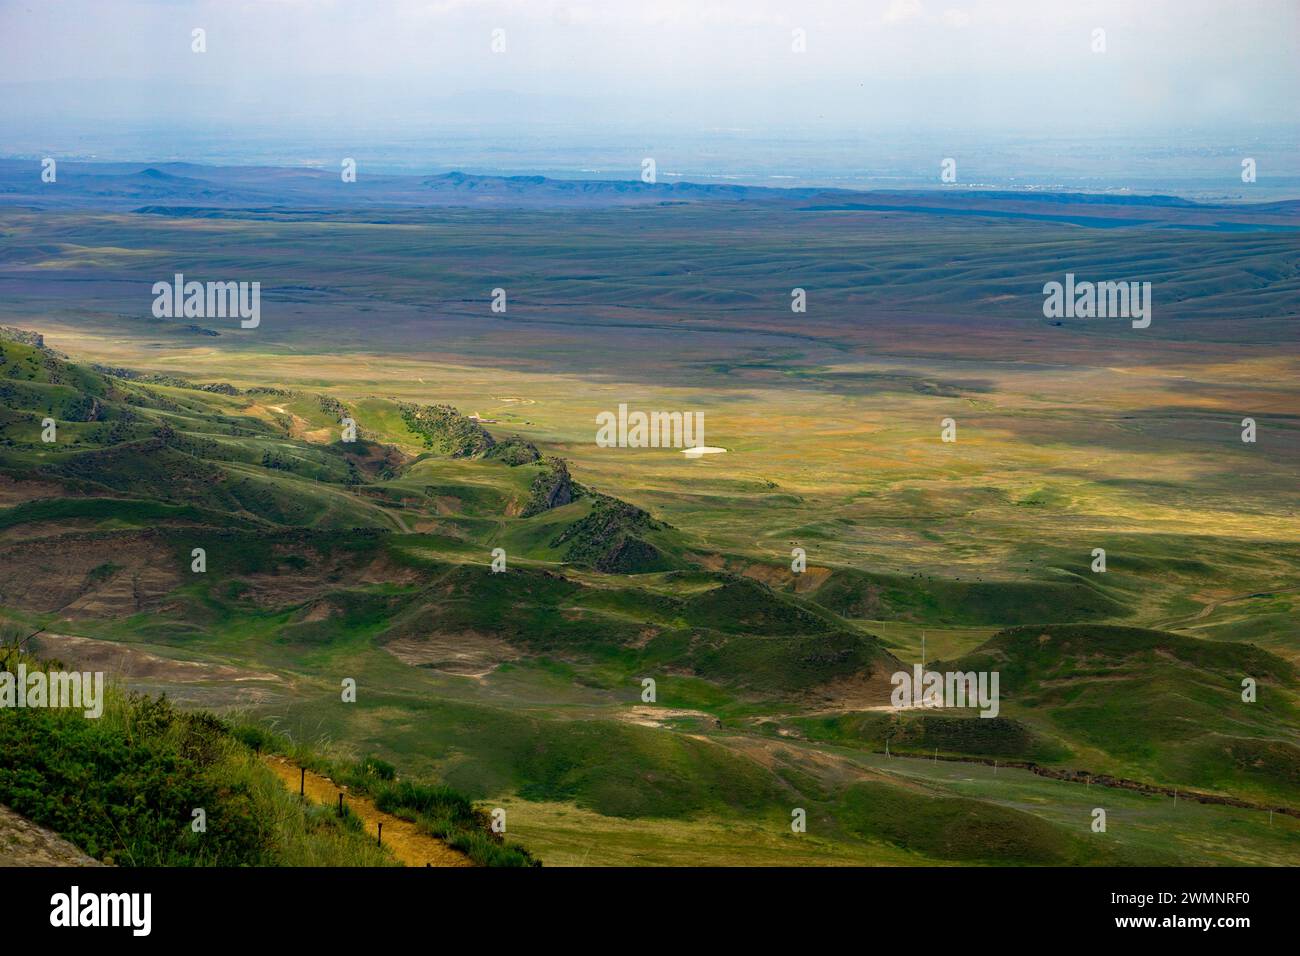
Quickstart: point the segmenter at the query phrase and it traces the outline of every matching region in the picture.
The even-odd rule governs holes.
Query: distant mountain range
[[[1015,218],[1102,227],[1143,225],[1233,231],[1300,229],[1300,200],[1259,203],[1198,203],[1178,197],[1071,193],[981,191],[962,189],[856,191],[843,189],[761,187],[670,182],[553,179],[541,176],[487,176],[456,172],[434,175],[370,175],[360,168],[356,182],[343,182],[339,170],[309,167],[207,166],[185,163],[142,164],[66,162],[58,165],[56,182],[43,183],[39,162],[0,159],[0,202],[34,208],[88,208],[178,216],[291,217],[297,212],[344,211],[365,216],[384,210],[430,207],[511,208],[600,208],[692,203],[744,203],[821,213],[840,211]]]

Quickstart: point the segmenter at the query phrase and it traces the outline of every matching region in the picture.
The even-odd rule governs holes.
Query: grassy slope
[[[1082,620],[1123,615],[1135,604],[1135,572],[1205,576],[1209,566],[1139,567],[1120,558],[1105,584],[1079,575],[1014,582],[970,581],[838,570],[816,593],[800,598],[744,579],[708,572],[600,576],[569,566],[562,578],[548,576],[567,556],[553,541],[592,512],[588,500],[522,520],[507,517],[530,483],[530,467],[427,457],[384,479],[341,446],[291,437],[296,425],[264,407],[274,403],[315,429],[333,429],[337,418],[310,396],[261,399],[126,382],[52,364],[26,347],[2,343],[18,389],[7,394],[4,466],[12,476],[38,473],[73,493],[126,496],[48,500],[0,512],[0,526],[86,518],[105,532],[164,525],[179,568],[197,541],[212,555],[208,577],[179,590],[170,616],[86,623],[91,634],[202,648],[243,662],[268,664],[323,683],[340,671],[374,674],[399,689],[409,677],[371,643],[430,628],[500,637],[541,659],[502,676],[547,700],[562,684],[577,684],[582,720],[552,719],[507,702],[430,701],[418,678],[385,703],[420,720],[416,728],[365,708],[351,724],[304,701],[292,708],[342,740],[379,742],[405,762],[430,764],[478,796],[520,794],[549,806],[560,800],[615,819],[708,820],[738,814],[780,824],[791,798],[818,796],[838,804],[837,839],[953,861],[951,822],[975,814],[995,833],[1010,817],[915,795],[812,782],[711,742],[607,720],[601,697],[617,702],[647,669],[662,676],[663,703],[698,708],[731,721],[800,704],[798,696],[831,678],[861,673],[881,660],[881,647],[852,620],[879,617],[920,624],[976,627],[1052,618]],[[965,725],[926,720],[912,732],[917,746],[961,753],[1025,753],[1044,759],[1109,757],[1132,771],[1203,779],[1213,761],[1190,752],[1157,761],[1170,736],[1157,718],[1142,726],[1152,736],[1145,753],[1101,738],[1095,725],[1127,720],[1139,707],[1111,697],[1089,708],[1048,695],[1030,701],[1017,686],[1005,730],[970,736]],[[393,403],[371,398],[355,403],[364,434],[419,451]],[[1238,763],[1256,765],[1214,781],[1224,789],[1273,794],[1291,778],[1286,759],[1262,766],[1249,749]],[[875,719],[850,716],[797,723],[814,737],[869,740]],[[903,835],[888,813],[864,820],[864,807],[897,799],[933,826],[931,838]],[[1285,749],[1293,725],[1287,709],[1265,708],[1228,746],[1273,731]],[[64,421],[56,450],[38,445],[39,412],[55,408],[72,419],[89,414],[86,396],[101,398],[94,421]],[[1076,862],[1078,846],[1031,825],[1036,860]],[[378,556],[417,575],[407,582],[358,581],[358,572]],[[1014,677],[1038,680],[1032,647],[1010,646],[999,661]],[[186,439],[144,456],[126,443],[148,441],[163,423]],[[305,581],[313,591],[271,604],[256,590],[259,575],[286,591]],[[695,537],[670,528],[653,538],[666,553],[689,555]],[[500,543],[512,556],[506,576],[486,572],[487,552]],[[395,512],[420,533],[376,538],[351,529],[393,529]],[[324,621],[303,620],[321,599],[333,610]],[[1209,702],[1200,717],[1222,718],[1223,707]]]
[[[0,803],[55,831],[98,859],[124,866],[386,866],[394,863],[361,829],[356,818],[299,802],[222,721],[208,714],[178,712],[163,698],[128,696],[110,684],[102,718],[90,720],[77,710],[19,709],[0,711]],[[4,661],[11,671],[21,661],[30,669],[45,666],[33,659],[9,652]],[[193,831],[194,808],[205,810],[205,832]]]

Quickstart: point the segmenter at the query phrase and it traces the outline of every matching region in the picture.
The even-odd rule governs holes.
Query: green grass
[[[862,783],[845,790],[838,813],[843,826],[860,836],[878,839],[931,858],[955,862],[1006,865],[1062,866],[1114,862],[1108,848],[1088,845],[1084,836],[1072,834],[1032,814],[967,798],[927,794],[884,784]]]
[[[5,565],[0,594],[75,520],[95,524],[63,545],[92,559],[64,582],[58,557],[41,557],[49,604],[6,608],[26,621],[196,660],[277,673],[257,714],[316,744],[381,756],[406,778],[440,780],[564,830],[563,860],[710,859],[698,839],[719,840],[719,860],[1084,863],[1089,794],[1077,785],[989,772],[983,765],[879,759],[876,750],[1024,760],[1277,803],[1293,802],[1297,778],[1295,523],[1287,504],[1296,466],[1291,355],[1276,348],[1295,297],[1285,237],[1224,238],[1175,230],[1083,231],[1062,226],[934,221],[929,232],[852,209],[785,214],[750,205],[738,209],[668,208],[627,212],[518,213],[507,233],[485,236],[481,215],[461,210],[400,214],[393,224],[50,214],[4,218],[30,250],[71,233],[129,239],[140,258],[93,267],[113,280],[156,269],[182,234],[195,271],[255,262],[290,285],[331,290],[311,319],[195,343],[72,290],[60,310],[19,290],[0,310],[52,324],[48,335],[161,377],[108,376],[16,343],[0,352],[0,462]],[[1118,807],[1109,860],[1149,863],[1291,859],[1284,822],[1269,832],[1257,811],[1168,806],[1154,798],[1108,793]],[[1115,262],[1160,273],[1172,319],[1151,329],[1138,363],[1132,337],[1098,325],[1045,326],[1028,289],[1062,256],[1096,270]],[[928,657],[1002,673],[1003,715],[874,713],[859,708],[860,684],[897,658],[913,661],[929,627]],[[592,415],[625,398],[645,407],[706,409],[711,439],[728,454],[689,462],[677,453],[594,448]],[[398,639],[515,657],[475,678],[404,664],[386,651]],[[528,459],[562,455],[577,484],[598,493],[531,516],[535,482],[555,469]],[[482,261],[525,262],[506,322],[480,310]],[[447,351],[431,356],[429,326],[356,320],[380,303],[436,312]],[[643,726],[629,719],[644,675],[659,681],[658,706],[706,712]],[[455,798],[408,792],[410,812],[432,828],[468,818]],[[174,378],[179,369],[194,380],[275,385],[292,394],[203,392]],[[1263,423],[1258,447],[1242,447],[1226,409],[1251,409]],[[791,805],[806,805],[815,826],[797,852],[787,824]],[[816,309],[790,324],[788,288],[814,286]],[[231,702],[233,683],[178,687],[195,700]],[[341,412],[355,414],[364,440],[349,448],[335,440]],[[937,421],[950,413],[961,423],[957,446],[937,442]],[[181,571],[179,587],[149,595],[156,567]],[[358,678],[361,703],[337,705],[339,675]],[[808,548],[809,575],[788,573],[792,546]],[[1169,261],[1203,262],[1220,280],[1169,269]],[[92,607],[107,594],[106,611],[53,613],[64,599]],[[208,550],[207,575],[187,571],[193,546]],[[402,408],[440,406],[414,431]],[[1242,676],[1260,680],[1259,702],[1240,702]],[[507,549],[509,573],[489,573],[490,550]],[[55,446],[38,437],[46,414],[60,420]],[[1087,568],[1094,546],[1108,549],[1107,574]],[[383,773],[356,772],[378,791],[398,785]],[[454,408],[503,420],[484,431]],[[558,838],[523,822],[548,855]]]
[[[446,785],[430,785],[399,778],[395,766],[373,756],[368,756],[356,761],[342,761],[325,756],[315,749],[297,744],[256,724],[243,723],[235,727],[233,733],[255,751],[288,755],[299,765],[326,776],[352,791],[370,796],[379,810],[416,823],[422,831],[465,853],[476,865],[499,867],[541,866],[541,862],[522,846],[492,831],[490,813]]]
[[[1048,625],[1007,629],[953,663],[935,662],[936,669],[999,671],[1002,693],[1015,717],[1037,733],[1069,742],[1073,755],[1054,759],[1096,771],[1241,794],[1256,800],[1293,802],[1300,780],[1300,711],[1297,707],[1294,665],[1265,650],[1250,645],[1207,641],[1155,630],[1101,625]],[[1243,680],[1257,681],[1257,700],[1242,700]]]
[[[187,505],[174,505],[153,501],[113,498],[56,498],[22,503],[0,511],[0,529],[28,523],[40,523],[85,518],[127,526],[146,526],[155,522],[173,520],[189,521],[216,520],[220,515]]]
[[[333,815],[302,806],[220,720],[209,714],[177,711],[166,698],[125,695],[110,686],[102,717],[88,720],[81,711],[50,708],[6,709],[0,713],[0,803],[52,830],[96,858],[122,866],[392,866],[392,859],[372,845],[367,835]],[[31,669],[43,665],[11,652],[3,660],[9,670],[22,661]],[[194,809],[206,812],[206,831],[193,831]]]

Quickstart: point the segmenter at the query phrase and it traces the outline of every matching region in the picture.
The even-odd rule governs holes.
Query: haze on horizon
[[[154,0],[70,0],[61,4],[5,0],[0,3],[0,85],[27,87],[28,97],[5,97],[0,117],[42,116],[54,124],[94,118],[137,123],[282,120],[339,124],[400,122],[415,117],[487,124],[518,121],[786,128],[810,125],[913,124],[992,129],[1075,129],[1091,122],[1128,128],[1293,123],[1300,78],[1300,7],[1290,0],[1095,0],[653,0],[375,0],[234,0],[230,2]],[[207,30],[208,51],[198,56],[189,47],[193,27]],[[792,30],[807,30],[807,52],[792,53]],[[1106,53],[1091,52],[1092,29],[1106,30]],[[491,52],[491,30],[505,30],[506,51]]]

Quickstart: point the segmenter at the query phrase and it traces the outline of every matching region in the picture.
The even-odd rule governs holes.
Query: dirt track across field
[[[382,842],[395,858],[407,866],[459,867],[473,865],[472,861],[464,854],[441,841],[420,831],[414,823],[379,810],[369,798],[346,791],[328,778],[307,770],[305,776],[305,793],[308,800],[337,807],[339,794],[343,793],[345,805],[363,822],[367,833],[376,836],[379,822],[383,823]],[[263,759],[292,792],[298,793],[301,781],[302,768],[284,758],[267,754]]]

